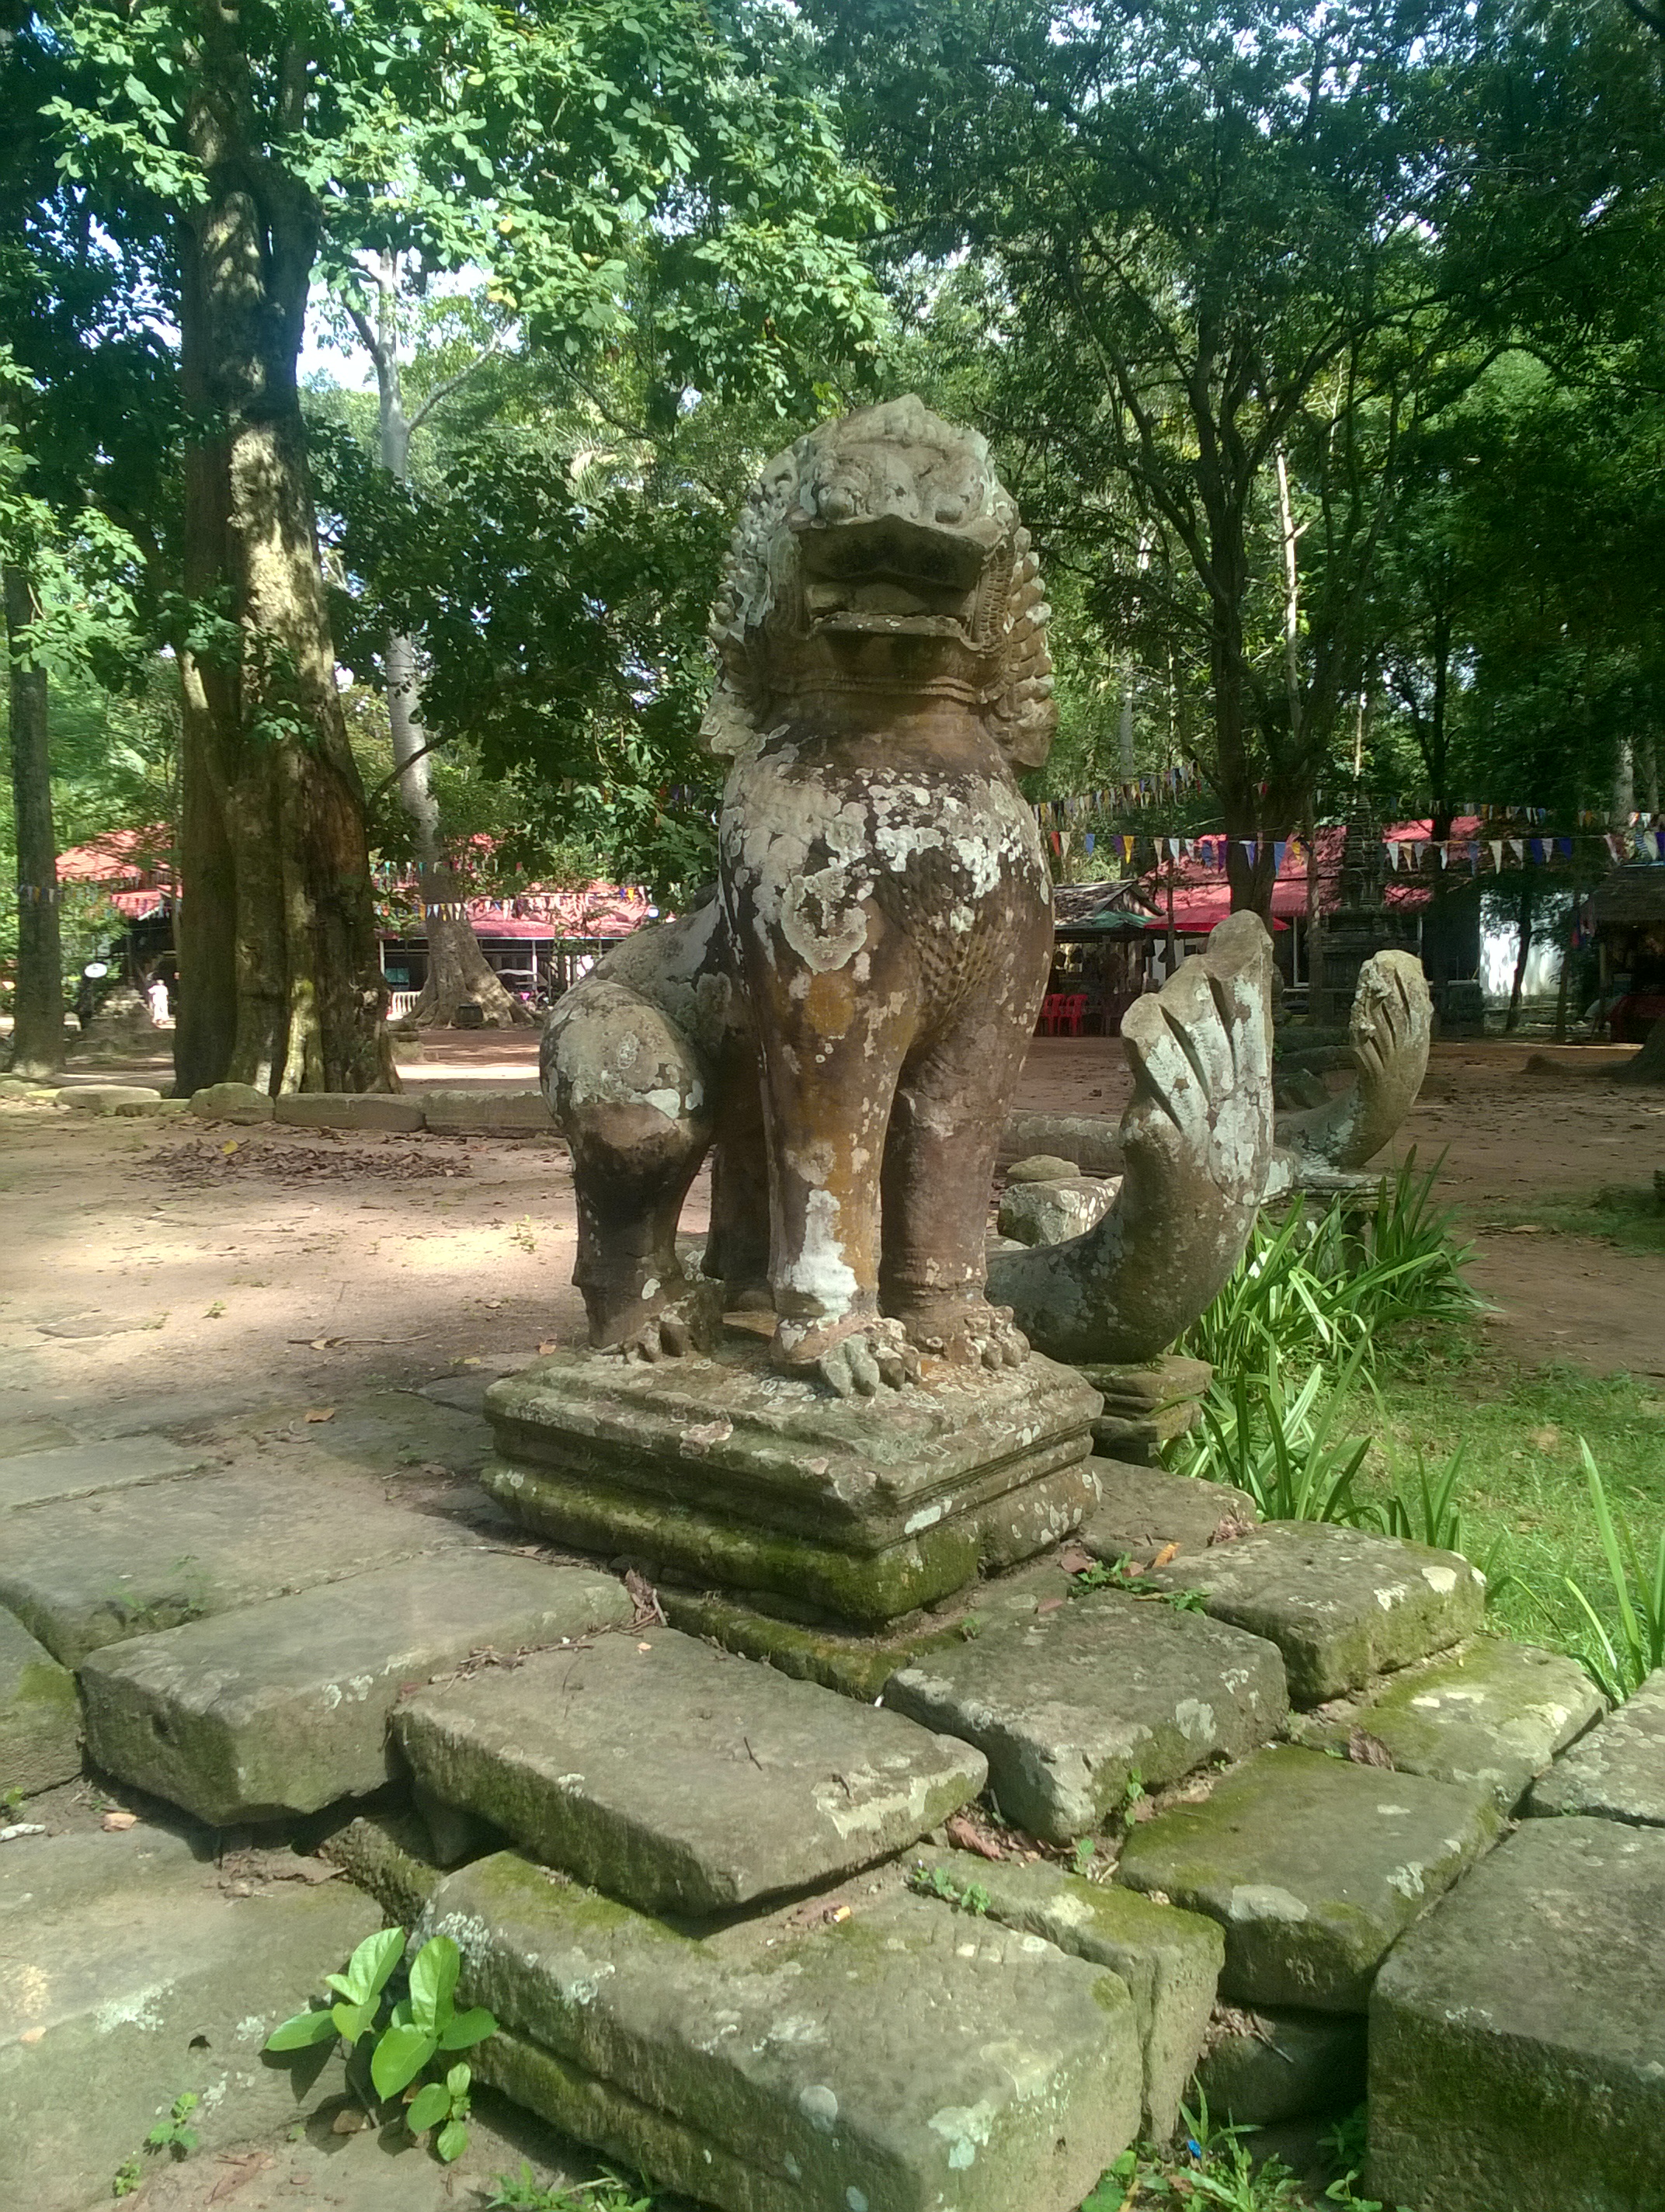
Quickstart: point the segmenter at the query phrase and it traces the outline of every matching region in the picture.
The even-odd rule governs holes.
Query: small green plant
[[[951,1904],[954,1908],[981,1917],[989,1911],[991,1902],[989,1893],[980,1882],[960,1883],[945,1867],[928,1869],[922,1863],[916,1863],[908,1875],[908,1887],[919,1894],[930,1896]]]
[[[1361,1514],[1353,1488],[1370,1448],[1370,1439],[1337,1437],[1345,1403],[1364,1357],[1362,1346],[1351,1354],[1333,1388],[1326,1369],[1314,1366],[1297,1390],[1288,1386],[1279,1352],[1269,1348],[1261,1369],[1234,1372],[1228,1382],[1215,1381],[1203,1405],[1202,1432],[1191,1442],[1183,1472],[1245,1491],[1262,1519],[1299,1519],[1356,1523]]]
[[[1118,1810],[1124,1821],[1131,1818],[1136,1807],[1141,1802],[1145,1795],[1145,1787],[1141,1771],[1134,1767],[1129,1772],[1122,1790]]]
[[[522,1217],[514,1225],[510,1233],[510,1241],[529,1255],[536,1253],[537,1239],[534,1224],[530,1217]]]
[[[128,2157],[118,2168],[112,2179],[111,2193],[113,2198],[121,2199],[131,2195],[138,2189],[143,2178],[141,2157],[136,2153]]]
[[[183,2158],[198,2147],[199,2135],[189,2122],[200,2100],[196,2093],[184,2092],[173,2100],[167,2117],[155,2124],[145,2137],[146,2148],[170,2151],[175,2158]]]
[[[1183,2112],[1185,2134],[1180,2147],[1158,2149],[1145,2144],[1127,2151],[1108,2170],[1079,2212],[1129,2212],[1159,2204],[1224,2207],[1224,2212],[1310,2212],[1312,2200],[1304,2185],[1284,2162],[1273,2155],[1256,2165],[1245,2139],[1255,2130],[1243,2126],[1211,2127],[1206,2104],[1200,2100],[1198,2112]],[[1361,2212],[1386,2212],[1383,2205],[1353,2195],[1354,2170],[1330,2185],[1322,2202]]]
[[[1096,1838],[1091,1835],[1083,1835],[1076,1839],[1073,1846],[1071,1871],[1077,1877],[1085,1879],[1089,1876],[1096,1859],[1097,1848]]]
[[[0,1810],[8,1814],[15,1814],[21,1808],[24,1802],[24,1793],[21,1786],[15,1785],[7,1789],[0,1797]]]
[[[1074,1575],[1073,1583],[1077,1591],[1086,1592],[1111,1589],[1138,1597],[1158,1600],[1182,1612],[1202,1612],[1204,1602],[1200,1593],[1188,1589],[1170,1589],[1150,1581],[1124,1556],[1108,1563],[1099,1559]]]
[[[1617,1642],[1583,1587],[1571,1576],[1563,1578],[1589,1631],[1577,1655],[1603,1692],[1615,1704],[1623,1704],[1651,1673],[1665,1664],[1665,1532],[1661,1534],[1651,1569],[1646,1567],[1629,1525],[1613,1513],[1598,1467],[1585,1439],[1578,1441],[1618,1622]]]
[[[538,2184],[530,2165],[523,2161],[519,2177],[494,2176],[494,2193],[484,2212],[654,2212],[652,2195],[639,2193],[618,2176],[609,2172],[592,2182],[544,2187]]]
[[[451,1937],[436,1935],[423,1945],[409,1967],[407,1995],[393,1998],[388,1987],[407,1946],[404,1930],[392,1928],[369,1936],[355,1950],[344,1972],[325,1977],[337,2002],[299,2013],[276,2028],[264,2047],[281,2053],[338,2039],[348,2047],[349,2082],[354,2081],[355,2059],[368,2056],[369,2087],[382,2101],[400,2096],[437,2055],[470,2049],[495,2032],[496,2021],[484,2007],[458,2013],[453,2002],[461,1957]],[[443,2081],[427,2085],[407,2108],[405,2118],[413,2134],[436,2127],[434,2150],[447,2164],[459,2155],[467,2141],[469,2070],[453,2066]]]

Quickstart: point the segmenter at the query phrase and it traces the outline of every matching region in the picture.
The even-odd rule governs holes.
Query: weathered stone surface
[[[1107,1407],[1127,1413],[1152,1413],[1200,1398],[1209,1387],[1214,1370],[1208,1362],[1170,1352],[1146,1361],[1136,1363],[1087,1364],[1080,1370],[1104,1396]]]
[[[1366,2021],[1357,2015],[1224,2008],[1210,2027],[1208,2046],[1196,2070],[1195,2087],[1206,2100],[1210,2119],[1256,2128],[1308,2116],[1351,2112],[1365,2096]]]
[[[15,1790],[28,1796],[76,1777],[81,1770],[81,1718],[74,1678],[7,1612],[0,1608],[0,1800]]]
[[[1266,1522],[1236,1541],[1177,1557],[1170,1565],[1149,1570],[1151,1579],[1164,1589],[1197,1590],[1208,1613],[1276,1642],[1285,1656],[1292,1703],[1306,1707],[1358,1688],[1373,1674],[1389,1671],[1454,1645],[1478,1628],[1485,1606],[1485,1577],[1457,1554],[1328,1522]]]
[[[1526,1823],[1414,1929],[1385,1964],[1370,2002],[1370,2193],[1424,2212],[1665,2212],[1665,2008],[1660,1998],[1659,1932],[1665,1924],[1665,1834],[1609,1820],[1577,1817]]]
[[[997,1223],[1001,1236],[1025,1247],[1057,1243],[1085,1233],[1103,1218],[1114,1203],[1120,1186],[1116,1182],[1074,1176],[1068,1179],[1026,1181],[1009,1187],[1001,1196]]]
[[[412,1133],[424,1127],[424,1107],[420,1098],[382,1093],[346,1094],[312,1093],[285,1093],[275,1101],[275,1120],[296,1126]]]
[[[1015,1163],[1006,1170],[1006,1180],[1008,1185],[1050,1182],[1079,1178],[1083,1171],[1078,1163],[1053,1154],[1036,1153]]]
[[[1491,1790],[1501,1812],[1511,1813],[1533,1779],[1604,1711],[1604,1702],[1582,1668],[1571,1659],[1500,1638],[1486,1638],[1443,1657],[1404,1669],[1365,1698],[1325,1708],[1299,1726],[1298,1740],[1315,1748],[1346,1748],[1352,1729],[1361,1727],[1387,1748],[1395,1769],[1455,1783],[1480,1782]]]
[[[66,1445],[0,1458],[0,1514],[18,1507],[35,1507],[55,1501],[70,1500],[188,1474],[203,1466],[209,1455],[204,1449],[181,1447],[161,1437],[143,1436]]]
[[[632,1601],[613,1577],[498,1553],[477,1551],[403,1563],[109,1647],[84,1662],[81,1673],[89,1751],[97,1765],[218,1826],[316,1810],[340,1797],[368,1795],[398,1771],[386,1723],[404,1689],[459,1666],[474,1651],[507,1654],[559,1643],[630,1617]]]
[[[505,1091],[476,1093],[456,1090],[423,1089],[419,1096],[427,1128],[441,1134],[483,1136],[535,1132],[551,1136],[556,1133],[554,1121],[541,1091]]]
[[[1639,1825],[1665,1826],[1665,1668],[1652,1674],[1626,1703],[1582,1740],[1535,1784],[1526,1808],[1529,1814],[1546,1815],[1588,1814]]]
[[[254,1473],[191,1478],[32,1509],[8,1518],[0,1553],[0,1599],[62,1664],[76,1668],[95,1649],[423,1554],[477,1546],[479,1539],[465,1522],[386,1503],[379,1488],[348,1474],[289,1473],[279,1487]]]
[[[206,2150],[283,2130],[297,2112],[297,2075],[260,2056],[264,2039],[379,1923],[378,1907],[344,1881],[282,1883],[255,1897],[229,1898],[213,1859],[164,1830],[142,1824],[126,1832],[26,1838],[0,1849],[0,1954],[5,1958],[4,2001],[0,2002],[0,2198],[21,2212],[75,2212],[110,2194],[111,2177],[183,2090],[202,2098],[192,2119]]]
[[[1345,1171],[1360,1170],[1388,1143],[1413,1105],[1426,1071],[1433,1025],[1432,1001],[1420,960],[1408,951],[1375,951],[1361,966],[1350,1014],[1349,1035],[1357,1080],[1343,1093],[1309,1109],[1278,1116],[1278,1145],[1297,1159]]]
[[[640,1636],[603,1638],[579,1654],[555,1653],[417,1693],[395,1716],[398,1740],[416,1775],[439,1796],[487,1817],[538,1857],[646,1910],[703,1915],[839,1875],[906,1846],[978,1793],[987,1772],[982,1756],[965,1745],[658,1626]]]
[[[1060,1843],[1095,1829],[1119,1808],[1135,1774],[1149,1788],[1171,1782],[1218,1755],[1238,1756],[1278,1731],[1287,1709],[1282,1668],[1276,1650],[1263,1640],[1161,1603],[1103,1591],[1085,1595],[1023,1626],[992,1632],[898,1671],[885,1686],[885,1703],[930,1727],[963,1736],[988,1758],[991,1786],[1005,1817],[1040,1837]]]
[[[1202,2048],[1224,1957],[1224,1936],[1212,1919],[1149,1899],[1133,1890],[1086,1881],[1044,1862],[1028,1864],[987,1862],[970,1853],[929,1849],[913,1855],[911,1863],[947,1874],[963,1894],[975,1887],[987,1897],[987,1915],[1003,1925],[1044,1937],[1060,1949],[1113,1971],[1127,1986],[1133,1997],[1144,2061],[1144,2133],[1153,2141],[1166,2141],[1177,2124],[1182,2098]]]
[[[106,1084],[67,1086],[56,1093],[56,1104],[69,1110],[97,1115],[144,1113],[161,1107],[163,1103],[161,1091],[150,1086]]]
[[[355,1885],[374,1898],[391,1923],[410,1927],[419,1919],[445,1873],[436,1860],[426,1825],[419,1813],[410,1809],[380,1808],[354,1816],[325,1838],[318,1845],[319,1856],[341,1868]]]
[[[844,1920],[809,1929],[783,1912],[693,1941],[508,1854],[475,1863],[441,1885],[422,1927],[452,1933],[464,1954],[462,1989],[522,2039],[482,2046],[481,2069],[564,2126],[726,2212],[1071,2212],[1135,2131],[1140,2100],[1140,2060],[1132,1999],[1118,1978],[1043,1942],[902,1893],[869,1899],[858,1892]]]
[[[190,1102],[191,1111],[199,1118],[211,1121],[228,1121],[236,1125],[249,1125],[272,1120],[275,1115],[275,1103],[269,1095],[247,1084],[227,1081],[202,1088],[192,1094]]]
[[[1171,1808],[1129,1835],[1118,1865],[1117,1880],[1218,1919],[1227,1936],[1222,1995],[1249,2005],[1361,2012],[1380,1960],[1399,1936],[1495,1838],[1501,1824],[1489,1790],[1355,1765],[1300,1747],[1279,1747],[1260,1753],[1223,1777],[1205,1802]]]
[[[1097,1493],[1083,1466],[1098,1397],[1071,1373],[1035,1357],[1016,1368],[946,1370],[927,1388],[898,1391],[879,1409],[772,1370],[767,1348],[754,1340],[726,1342],[716,1356],[639,1365],[578,1352],[561,1353],[492,1386],[485,1407],[506,1462],[489,1464],[482,1478],[491,1494],[526,1523],[579,1549],[645,1558],[682,1581],[776,1595],[791,1607],[865,1625],[884,1623],[1050,1546],[1073,1528]]]
[[[1102,1502],[1078,1531],[1078,1541],[1097,1558],[1110,1562],[1125,1558],[1141,1568],[1172,1544],[1185,1556],[1206,1551],[1217,1536],[1254,1528],[1258,1518],[1251,1498],[1234,1486],[1214,1484],[1096,1454],[1092,1464],[1100,1483]]]
[[[1073,1115],[1042,1112],[1019,1112],[1008,1116],[1002,1133],[1001,1149],[1015,1157],[1044,1155],[1066,1158],[1078,1172],[1118,1175],[1123,1171],[1125,1158],[1119,1122],[1104,1115]]]

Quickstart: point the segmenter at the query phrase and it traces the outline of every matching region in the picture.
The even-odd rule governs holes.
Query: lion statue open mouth
[[[731,763],[720,822],[718,895],[691,915],[627,939],[558,1005],[543,1044],[545,1093],[572,1148],[580,1225],[577,1270],[594,1345],[655,1360],[710,1343],[722,1310],[773,1311],[775,1364],[863,1395],[919,1378],[922,1357],[994,1367],[1023,1360],[1031,1334],[1060,1329],[1074,1357],[1145,1357],[1172,1335],[1171,1310],[1236,1261],[1264,1177],[1271,1128],[1265,931],[1239,916],[1166,1016],[1128,1031],[1152,1142],[1131,1141],[1123,1200],[1087,1239],[1024,1255],[1006,1306],[987,1297],[985,1247],[991,1173],[1053,957],[1049,879],[1038,830],[1013,772],[1044,762],[1055,720],[1039,565],[980,435],[948,425],[911,396],[824,424],[770,462],[747,497],[712,616],[720,672],[702,733]],[[712,1231],[698,1284],[678,1264],[674,1231],[691,1178],[714,1149]],[[1187,1266],[1183,1289],[1138,1292],[1166,1244]]]

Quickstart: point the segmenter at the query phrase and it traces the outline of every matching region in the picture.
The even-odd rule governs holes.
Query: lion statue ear
[[[1003,685],[993,702],[995,737],[1007,759],[1020,770],[1043,766],[1049,752],[1057,723],[1053,667],[1047,643],[1047,628],[1053,610],[1044,599],[1039,575],[1039,562],[1027,531],[1018,526],[1013,538],[1014,562],[1007,599]]]
[[[768,551],[775,530],[796,496],[805,437],[772,458],[750,488],[724,563],[707,631],[720,664],[717,678],[701,723],[700,741],[715,756],[730,758],[742,752],[756,733],[760,703],[754,695],[755,673],[747,646],[747,633],[761,627],[775,598]]]

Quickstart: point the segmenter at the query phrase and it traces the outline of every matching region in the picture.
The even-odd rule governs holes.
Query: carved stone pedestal
[[[926,1383],[871,1399],[836,1399],[814,1384],[775,1374],[763,1345],[750,1337],[726,1343],[714,1357],[638,1366],[585,1351],[565,1351],[493,1386],[485,1402],[500,1453],[481,1477],[490,1493],[529,1528],[576,1549],[641,1560],[671,1581],[744,1593],[752,1605],[793,1618],[875,1628],[1056,1544],[1097,1501],[1098,1487],[1087,1462],[1102,1398],[1073,1371],[1036,1355],[993,1374],[927,1362]]]

